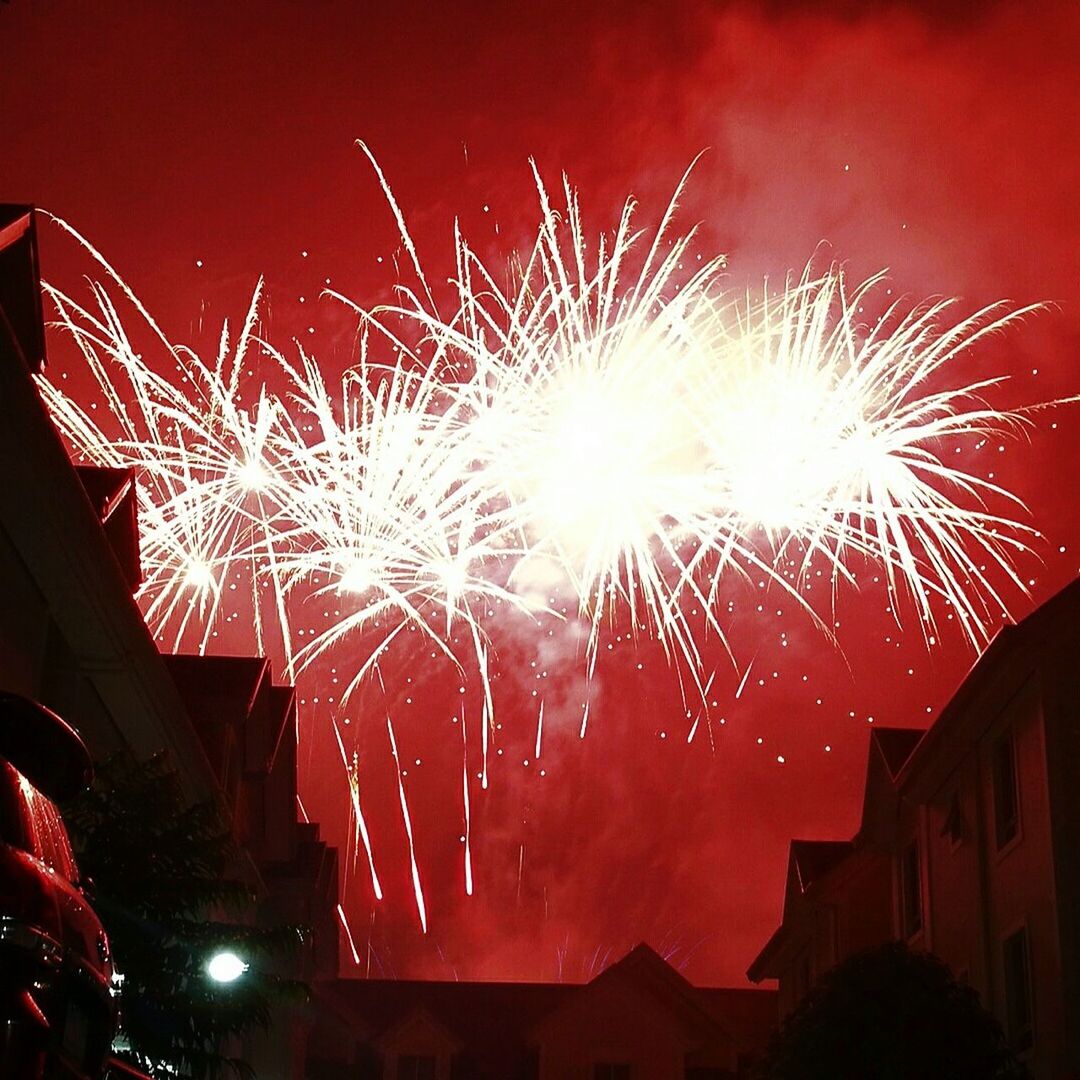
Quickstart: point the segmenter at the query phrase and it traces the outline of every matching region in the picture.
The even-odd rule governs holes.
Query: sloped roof
[[[596,987],[601,987],[616,980],[628,980],[650,993],[661,1005],[680,1018],[691,1029],[703,1036],[718,1035],[733,1044],[735,1040],[728,1023],[703,1008],[697,989],[646,943],[639,943],[623,958],[609,966],[582,989],[583,994],[588,994]],[[559,1005],[559,1011],[572,1010],[580,997],[575,995]]]
[[[876,727],[870,733],[863,791],[863,802],[859,829],[855,837],[856,845],[888,843],[896,820],[896,804],[898,796],[898,777],[926,734],[925,729]]]
[[[133,485],[131,471],[127,469],[101,466],[77,465],[75,470],[84,489],[100,521],[104,522],[110,517],[116,506]]]
[[[223,707],[229,710],[230,716],[245,715],[250,711],[261,682],[267,673],[268,662],[262,658],[235,656],[211,656],[188,654],[174,654],[162,656],[182,696],[197,724],[208,710],[215,714]]]
[[[327,993],[337,1000],[340,1010],[353,1018],[364,1041],[375,1041],[420,1007],[461,1039],[476,1070],[494,1080],[513,1075],[528,1047],[525,1032],[581,987],[571,984],[498,983],[371,979],[339,979]]]
[[[31,373],[41,373],[45,363],[45,346],[44,323],[34,208],[29,205],[0,203],[0,325],[7,324],[12,333],[4,335],[13,351]]]
[[[795,868],[800,889],[803,893],[817,880],[842,861],[853,850],[854,844],[849,840],[792,840],[790,846],[790,859]]]
[[[790,844],[782,918],[779,925],[747,969],[747,976],[754,983],[776,975],[772,969],[774,959],[783,952],[789,938],[790,921],[800,899],[812,885],[845,860],[856,849],[852,840],[792,840]]]
[[[776,992],[747,989],[696,988],[649,947],[642,943],[587,984],[484,982],[441,982],[375,979],[341,979],[319,991],[332,997],[336,1013],[351,1016],[357,1036],[374,1043],[419,1009],[462,1040],[471,1070],[495,1080],[515,1075],[533,1043],[532,1034],[545,1020],[564,1008],[572,1008],[574,1000],[605,980],[629,978],[668,1000],[670,1006],[692,1016],[697,1027],[726,1034],[740,1053],[763,1047],[777,1021]]]
[[[896,778],[925,733],[925,729],[915,728],[875,728],[871,734],[871,740],[880,752],[892,779]]]
[[[1017,679],[1012,664],[1026,654],[1035,665],[1043,658],[1043,642],[1068,642],[1080,628],[1080,578],[1079,576],[1018,623],[1002,627],[962,680],[956,691],[927,732],[916,752],[910,755],[898,778],[899,786],[905,790],[912,776],[920,770],[921,764],[933,759],[939,747],[954,737],[966,717],[978,717],[979,710],[971,710],[970,705],[999,680]]]

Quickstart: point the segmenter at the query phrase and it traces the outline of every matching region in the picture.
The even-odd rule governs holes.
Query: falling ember
[[[371,842],[365,818],[362,811],[359,786],[359,767],[358,756],[354,753],[351,763],[347,755],[338,725],[334,720],[333,728],[342,762],[347,774],[354,827],[352,842],[354,864],[358,857],[360,841],[362,842],[366,853],[373,892],[376,900],[381,900],[383,896],[381,884],[376,870]]]
[[[471,812],[469,788],[468,751],[465,710],[462,706],[460,718],[462,733],[462,779],[464,830],[463,840],[464,846],[464,878],[466,895],[472,896],[473,890],[473,877],[471,847]]]
[[[520,907],[521,899],[521,895],[523,872],[525,845],[521,844],[519,847],[519,859],[517,877],[516,902]]]
[[[705,709],[703,705],[694,718],[687,737],[687,744],[692,743],[698,729],[702,715]],[[712,687],[716,675],[715,670],[709,677],[702,689],[701,697],[704,702]]]
[[[407,802],[400,760],[392,722],[387,714],[387,729],[396,770],[400,805],[408,843],[411,876],[418,915],[423,933],[427,934],[427,919],[426,906],[416,858],[412,824]]]
[[[340,902],[337,906],[337,913],[340,921],[345,933],[347,942],[355,965],[360,966],[360,959],[346,915]]]
[[[742,676],[734,696],[737,701],[740,698],[744,690],[756,659],[756,655],[749,663]]]

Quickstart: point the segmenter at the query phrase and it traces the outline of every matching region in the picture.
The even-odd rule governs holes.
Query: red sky
[[[333,370],[350,358],[349,328],[335,308],[315,299],[324,280],[365,304],[385,298],[394,282],[395,225],[355,139],[363,138],[379,157],[433,277],[450,272],[452,218],[493,261],[530,242],[538,217],[528,158],[551,180],[569,172],[594,231],[607,228],[628,193],[641,197],[643,220],[654,220],[689,161],[706,148],[683,203],[683,223],[702,222],[702,250],[727,252],[734,287],[801,267],[822,241],[860,277],[887,266],[903,292],[960,295],[965,311],[999,298],[1057,305],[972,357],[970,372],[1012,374],[1000,404],[1016,405],[1078,393],[1076,166],[1078,15],[1074,4],[686,3],[408,5],[345,3],[14,3],[0,6],[0,199],[33,202],[69,220],[106,254],[175,339],[201,341],[198,328],[241,316],[257,276],[268,278],[267,334],[284,344],[295,333]],[[869,723],[924,726],[949,697],[973,658],[953,633],[931,655],[892,625],[874,588],[841,603],[841,657],[796,613],[757,612],[745,596],[732,627],[742,664],[757,658],[743,697],[734,699],[739,673],[718,666],[712,736],[688,743],[676,687],[658,654],[621,647],[600,668],[588,738],[577,739],[578,676],[555,644],[508,640],[498,663],[502,755],[487,793],[474,792],[475,896],[462,895],[460,842],[460,729],[450,724],[458,686],[439,668],[406,657],[392,700],[404,760],[419,761],[406,778],[431,923],[426,938],[418,929],[392,763],[376,699],[363,698],[350,727],[361,755],[365,804],[387,896],[376,906],[364,873],[349,877],[344,903],[362,953],[370,939],[373,971],[411,977],[579,978],[644,938],[702,983],[735,984],[778,920],[788,838],[849,836],[857,821]],[[998,475],[1026,501],[1047,542],[1024,567],[1034,599],[1015,598],[1019,616],[1077,574],[1080,527],[1074,480],[1080,459],[1077,413],[1061,410],[994,460]],[[344,801],[325,715],[305,696],[301,777],[306,805],[333,841],[345,842]],[[44,229],[43,275],[72,291],[87,262],[56,230]],[[544,692],[552,720],[540,773],[530,751],[535,731],[534,658],[551,668]]]

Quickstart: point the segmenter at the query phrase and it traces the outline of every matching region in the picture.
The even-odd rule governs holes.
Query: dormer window
[[[1020,823],[1020,808],[1015,744],[1012,731],[1007,731],[996,743],[993,750],[992,765],[993,798],[996,847],[999,851],[1005,847],[1018,835]]]
[[[632,1066],[628,1063],[599,1062],[594,1065],[593,1074],[593,1080],[631,1080],[632,1072]]]
[[[941,831],[941,836],[948,839],[950,849],[954,850],[962,844],[966,836],[967,829],[963,811],[960,792],[958,788],[952,793]]]
[[[903,936],[905,940],[909,940],[921,931],[923,926],[920,854],[918,840],[913,840],[903,851],[900,864],[900,904]]]
[[[397,1080],[436,1080],[437,1073],[435,1056],[431,1055],[405,1054],[398,1057]]]

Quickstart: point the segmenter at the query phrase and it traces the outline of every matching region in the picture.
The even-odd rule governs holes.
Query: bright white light
[[[434,568],[436,576],[443,586],[449,597],[457,597],[463,593],[468,583],[468,571],[459,561],[448,560],[441,563],[435,563]]]
[[[361,595],[371,589],[375,583],[376,578],[370,563],[362,557],[358,557],[342,570],[338,584],[338,590],[341,592]]]
[[[209,564],[194,558],[188,561],[187,568],[185,572],[185,581],[192,589],[201,590],[211,587],[215,581]]]
[[[249,460],[240,466],[237,472],[238,479],[246,491],[261,491],[267,487],[271,476],[259,460]]]
[[[248,970],[249,965],[233,952],[229,951],[222,951],[215,954],[207,963],[206,970],[211,979],[220,983],[230,983],[235,981]]]

